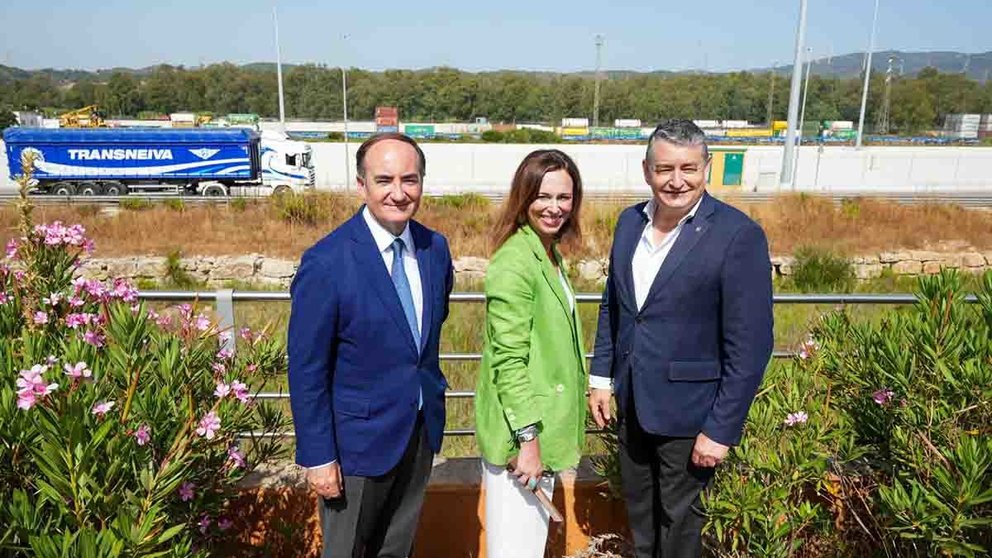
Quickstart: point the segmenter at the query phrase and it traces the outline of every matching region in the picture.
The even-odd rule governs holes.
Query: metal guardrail
[[[215,291],[174,291],[160,290],[139,292],[138,298],[145,301],[172,302],[213,301],[215,305],[222,329],[234,330],[234,302],[288,302],[292,299],[287,291],[239,291],[223,289]],[[903,305],[916,303],[917,297],[911,294],[773,294],[773,304],[828,304],[845,305],[850,304]],[[484,303],[485,293],[474,292],[451,293],[449,300],[454,303]],[[478,361],[482,358],[481,353],[441,353],[438,358],[443,361],[455,362]],[[255,397],[262,400],[289,400],[289,393],[279,392],[259,392]],[[599,293],[577,293],[576,297],[577,303],[599,303],[603,299]],[[241,437],[294,437],[293,432],[269,433],[242,432]],[[445,395],[446,399],[472,399],[476,394],[472,391],[448,391]],[[447,436],[474,436],[474,429],[450,429],[444,431]],[[773,351],[773,359],[787,359],[795,357],[795,353],[787,351]],[[967,295],[964,301],[968,303],[978,303],[976,295]],[[225,347],[234,350],[234,336],[230,336]],[[603,434],[603,430],[589,429],[586,434]],[[586,359],[592,358],[592,353],[586,353]]]
[[[869,198],[885,200],[907,205],[932,203],[953,204],[968,208],[992,209],[992,188],[987,192],[940,192],[922,193],[909,191],[905,192],[882,192],[860,191],[828,192],[821,191],[803,192],[812,196],[829,199],[835,203],[858,198]],[[206,196],[171,193],[132,193],[125,196],[82,196],[31,195],[31,201],[37,205],[86,205],[117,206],[124,200],[155,202],[178,200],[191,204],[223,204],[238,200],[264,200],[270,196],[260,195],[230,196]],[[767,203],[788,192],[741,192],[714,191],[717,197],[740,203]],[[583,194],[589,199],[630,203],[645,200],[646,190],[640,189],[604,192],[590,191]],[[503,200],[504,193],[485,190],[476,193],[482,196],[497,201]],[[0,192],[0,203],[17,200],[16,191]],[[451,194],[428,194],[428,196],[438,197]]]

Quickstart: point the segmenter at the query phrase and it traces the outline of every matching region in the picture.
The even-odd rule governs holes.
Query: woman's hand
[[[521,443],[519,455],[508,463],[508,469],[512,475],[516,477],[519,482],[530,490],[534,490],[541,479],[544,469],[541,457],[539,438],[533,440]]]

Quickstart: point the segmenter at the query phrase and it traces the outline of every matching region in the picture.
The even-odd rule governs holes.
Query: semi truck
[[[131,192],[173,191],[178,193],[211,196],[266,195],[314,189],[315,181],[311,147],[306,143],[290,140],[284,133],[269,131],[261,133],[245,128],[183,129],[50,129],[13,127],[4,130],[3,134],[11,179],[21,173],[22,153],[34,154],[32,193],[64,196],[125,195]]]

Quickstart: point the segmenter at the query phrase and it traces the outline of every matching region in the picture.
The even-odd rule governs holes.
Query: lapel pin
[[[703,229],[702,228],[701,226],[698,226],[695,228],[695,232],[699,232]]]

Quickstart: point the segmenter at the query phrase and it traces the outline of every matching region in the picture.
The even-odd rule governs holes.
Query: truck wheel
[[[53,195],[66,197],[75,195],[76,191],[75,187],[72,183],[66,182],[56,183],[51,189],[51,192]]]
[[[120,196],[127,195],[128,191],[127,186],[121,183],[115,182],[109,182],[104,185],[104,194],[110,196]]]
[[[102,191],[102,188],[99,184],[91,182],[85,182],[78,187],[78,191],[79,195],[86,196],[93,196],[100,195]]]
[[[219,185],[207,185],[202,191],[201,195],[208,197],[222,197],[227,195],[227,193],[223,186]]]

